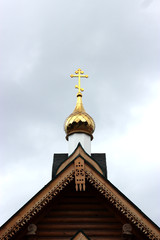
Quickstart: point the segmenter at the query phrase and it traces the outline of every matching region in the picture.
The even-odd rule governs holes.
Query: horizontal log
[[[51,230],[56,229],[56,230],[61,229],[100,229],[104,230],[107,229],[107,230],[111,229],[117,231],[117,229],[121,231],[122,226],[121,228],[120,224],[110,224],[98,223],[100,224],[96,223],[97,224],[93,223],[87,223],[87,224],[82,222],[80,223],[69,223],[71,224],[66,223],[62,224],[63,223],[57,224],[58,223],[54,224],[49,224],[45,223],[43,224],[39,224],[38,227],[39,231]]]
[[[89,197],[85,198],[64,198],[60,200],[60,204],[73,203],[73,204],[76,203],[83,203],[81,204],[86,203],[92,203],[90,204],[94,203],[92,204],[96,203],[94,204],[99,204],[99,203],[98,199],[94,198],[90,197],[92,198],[87,198]]]
[[[83,210],[89,209],[98,210],[102,210],[106,212],[108,212],[107,208],[106,210],[103,208],[105,207],[100,204],[87,204],[89,203],[85,204],[87,203],[83,204],[80,203],[78,204],[67,203],[63,205],[59,205],[58,208],[59,210],[64,209],[64,210],[73,209],[78,209],[82,210],[85,209]],[[54,209],[51,211],[54,212]]]
[[[95,191],[93,192],[87,191],[83,192],[85,191],[75,191],[71,190],[73,191],[68,191],[65,195],[65,199],[70,198],[80,198],[78,199],[87,198],[85,197],[90,198],[96,198],[95,195],[96,197]]]
[[[110,224],[112,225],[113,223],[118,224],[120,223],[115,219],[112,217],[101,217],[103,216],[98,217],[94,218],[96,217],[87,217],[89,216],[85,217],[83,216],[79,217],[75,216],[71,217],[65,217],[67,216],[62,217],[58,216],[59,217],[50,217],[44,218],[46,219],[42,222],[44,222],[45,220],[46,224],[53,223],[63,223],[64,221],[65,225],[67,223],[82,222],[86,223],[87,222],[102,223],[101,222],[105,223]]]
[[[102,236],[92,236],[92,238],[90,239],[95,240],[122,240],[121,236],[104,236],[106,237]],[[91,236],[90,235],[90,237],[91,237]],[[57,240],[58,240],[58,239],[57,238]]]
[[[95,236],[92,236],[92,240],[120,240],[121,239],[118,235],[117,237],[115,236],[104,236],[106,237],[102,236],[97,236],[99,237]],[[54,236],[50,237],[45,237],[41,236],[41,238],[39,235],[38,240],[70,240],[70,237],[63,236],[59,237],[55,236],[54,238]]]
[[[45,231],[39,232],[38,230],[38,236],[46,236],[46,237],[50,236],[50,237],[54,236],[59,237],[64,236],[71,237],[80,229],[74,230],[69,230],[65,229],[63,230]],[[93,229],[90,230],[86,229],[88,230],[83,229],[84,231],[89,237],[93,235],[94,236],[106,236],[110,237],[115,236],[120,237],[121,235],[121,231],[109,230],[111,231],[105,230],[99,230]]]
[[[106,216],[106,217],[108,216],[108,212],[102,211],[104,210],[99,210],[87,209],[86,211],[82,211],[81,209],[77,210],[62,210],[64,211],[55,210],[51,213],[49,213],[53,215],[51,216],[63,216],[61,215],[67,216],[71,215],[75,216],[73,215],[82,216],[89,216],[87,215],[94,216]],[[112,217],[111,215],[110,217]]]

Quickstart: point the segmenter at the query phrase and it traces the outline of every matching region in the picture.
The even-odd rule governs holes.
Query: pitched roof
[[[26,204],[12,217],[0,228],[0,239],[6,240],[11,238],[15,236],[18,231],[29,223],[32,219],[34,217],[58,195],[70,182],[74,180],[75,176],[75,159],[83,159],[85,167],[84,166],[85,176],[86,180],[99,191],[110,204],[131,223],[138,229],[142,232],[147,239],[156,240],[160,240],[160,230],[156,224],[155,224],[139,209],[126,197],[109,181],[105,178],[102,171],[97,164],[93,164],[93,159],[86,155],[81,146],[79,146],[76,152],[72,156],[72,157],[67,159],[67,165],[62,165],[56,177],[52,180]]]
[[[52,179],[54,179],[56,176],[57,171],[60,166],[68,159],[68,154],[66,153],[55,153],[53,159],[52,175]],[[92,152],[91,157],[95,162],[99,164],[105,177],[107,178],[107,172],[106,157],[105,153],[93,153]]]

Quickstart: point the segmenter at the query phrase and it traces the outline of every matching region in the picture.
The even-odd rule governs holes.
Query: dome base
[[[82,146],[86,152],[90,155],[91,155],[91,136],[87,135],[89,134],[81,133],[75,133],[68,136],[68,154],[71,155],[74,151],[79,143],[81,143]]]

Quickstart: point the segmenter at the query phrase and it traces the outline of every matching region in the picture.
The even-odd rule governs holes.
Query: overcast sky
[[[160,0],[154,0],[70,0],[0,0],[0,30],[1,68],[0,72],[1,90],[1,137],[0,152],[1,156],[0,171],[0,225],[6,221],[51,179],[51,171],[54,153],[68,152],[68,143],[65,139],[63,125],[66,118],[74,109],[76,102],[76,95],[77,91],[74,87],[77,83],[77,79],[71,79],[69,75],[79,68],[89,75],[89,79],[82,79],[82,86],[85,90],[83,94],[83,102],[85,109],[95,120],[96,128],[92,145],[92,152],[106,153],[109,180],[143,211],[151,219],[160,226],[160,190],[160,70]]]

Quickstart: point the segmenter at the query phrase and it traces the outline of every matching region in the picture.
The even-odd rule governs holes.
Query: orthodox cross
[[[75,75],[71,74],[70,76],[71,78],[76,77],[78,77],[78,85],[74,85],[76,86],[74,87],[78,89],[78,93],[82,92],[83,91],[84,91],[83,87],[82,89],[80,85],[81,83],[81,77],[89,78],[88,77],[88,75],[81,75],[84,74],[84,70],[83,72],[80,68],[76,71],[74,72],[78,75]]]

